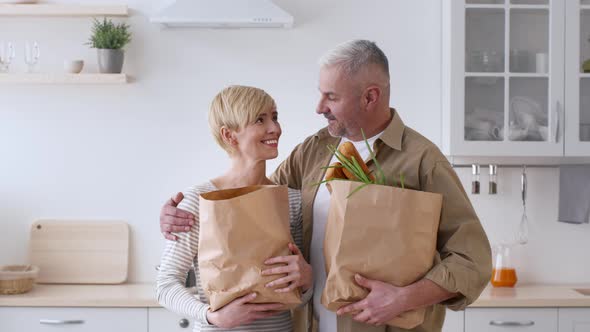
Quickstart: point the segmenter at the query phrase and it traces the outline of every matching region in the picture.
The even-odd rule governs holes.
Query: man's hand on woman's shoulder
[[[195,224],[195,216],[191,213],[177,208],[178,204],[184,199],[183,193],[179,192],[166,202],[161,209],[160,218],[160,229],[165,238],[169,240],[176,241],[177,237],[171,233],[175,232],[186,232],[190,231],[190,227]]]

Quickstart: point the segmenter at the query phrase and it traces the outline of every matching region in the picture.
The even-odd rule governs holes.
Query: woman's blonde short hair
[[[225,127],[231,130],[238,131],[249,124],[253,124],[258,116],[267,110],[277,108],[274,99],[263,90],[254,87],[234,85],[225,88],[215,96],[211,104],[209,114],[209,123],[210,129],[215,139],[220,146],[230,154],[233,152],[232,147],[223,140],[221,133],[221,128]]]

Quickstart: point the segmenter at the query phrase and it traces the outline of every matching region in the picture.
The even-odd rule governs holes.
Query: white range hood
[[[171,5],[160,12],[149,20],[153,23],[159,23],[166,27],[176,28],[185,27],[208,28],[291,28],[294,20],[292,16],[273,3],[269,0],[177,0]]]

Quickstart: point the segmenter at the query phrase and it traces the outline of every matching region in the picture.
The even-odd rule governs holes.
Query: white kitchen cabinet
[[[590,308],[559,308],[559,332],[590,332]]]
[[[514,331],[547,332],[555,332],[558,328],[558,308],[467,308],[465,311],[465,332],[494,332],[503,331],[510,332]]]
[[[163,308],[148,308],[148,317],[149,332],[160,332],[183,331],[192,331],[193,325],[192,319],[179,316]]]
[[[442,17],[443,33],[442,75],[443,79],[443,151],[449,156],[535,156],[539,157],[590,156],[590,74],[581,73],[581,59],[590,59],[590,3],[586,0],[444,0]]]
[[[565,36],[566,46],[565,56],[566,60],[566,81],[565,89],[566,105],[565,156],[586,156],[590,154],[590,73],[584,71],[583,66],[584,62],[590,59],[590,1],[584,0],[576,0],[574,1],[566,1],[566,32]],[[590,71],[590,62],[589,60],[586,71]]]
[[[81,308],[69,307],[65,308],[51,307],[0,307],[0,330],[3,332],[54,332],[65,331],[88,332],[143,332],[147,331],[147,308]]]
[[[441,332],[464,332],[464,311],[458,311],[446,310],[446,314],[444,324]]]

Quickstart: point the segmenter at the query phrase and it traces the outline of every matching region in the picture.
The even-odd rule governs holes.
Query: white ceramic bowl
[[[64,60],[64,71],[67,73],[74,73],[76,74],[81,72],[83,68],[84,64],[84,60]]]

